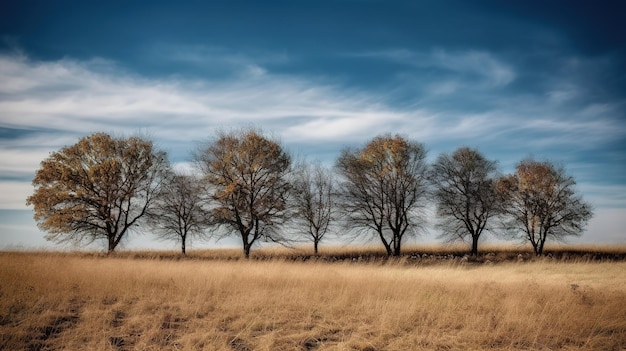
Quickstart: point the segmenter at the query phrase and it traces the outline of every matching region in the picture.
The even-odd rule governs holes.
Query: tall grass
[[[495,350],[562,349],[620,350],[626,347],[626,263],[562,263],[539,261],[530,263],[469,266],[446,264],[419,267],[396,264],[366,264],[274,261],[182,260],[160,260],[125,257],[100,257],[96,255],[1,253],[0,258],[0,350],[310,350],[418,350],[491,349]]]

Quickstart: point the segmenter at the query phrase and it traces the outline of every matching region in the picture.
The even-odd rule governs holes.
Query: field
[[[259,252],[251,261],[238,259],[235,251],[212,251],[181,258],[174,253],[124,253],[111,257],[90,253],[47,253],[11,252],[0,253],[0,350],[470,350],[626,350],[626,264],[623,260],[613,261],[536,259],[468,262],[457,259],[434,261],[435,253],[417,257],[420,263],[412,263],[410,255],[398,260],[358,260],[372,253],[349,254],[350,259],[331,260],[297,259],[287,254]],[[336,253],[325,257],[345,257]],[[495,257],[509,257],[498,252]]]

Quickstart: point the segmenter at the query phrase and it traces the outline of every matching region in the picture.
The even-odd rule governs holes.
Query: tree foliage
[[[34,217],[41,229],[47,231],[47,239],[56,242],[91,242],[101,239],[107,240],[109,253],[114,250],[134,225],[150,211],[164,171],[169,167],[165,153],[156,150],[151,141],[138,137],[116,138],[104,133],[96,133],[80,139],[75,145],[65,147],[44,159],[33,181],[35,191],[27,200],[27,205],[33,205],[35,213]]]
[[[420,210],[427,195],[428,188],[426,178],[427,165],[425,161],[426,151],[422,144],[408,140],[400,136],[385,135],[376,137],[361,149],[344,149],[337,162],[337,168],[344,179],[341,191],[343,199],[342,207],[348,224],[376,235],[380,239],[389,255],[400,255],[402,242],[406,234],[416,234],[421,222]]]
[[[473,255],[478,254],[478,243],[483,231],[495,228],[492,224],[495,216],[501,217],[506,237],[522,239],[530,242],[536,255],[541,255],[546,241],[580,235],[592,215],[591,206],[576,192],[574,179],[553,163],[524,160],[518,164],[514,173],[497,179],[496,162],[488,160],[476,150],[463,147],[450,154],[441,154],[430,169],[426,163],[426,150],[422,144],[397,135],[383,135],[374,138],[362,147],[344,149],[336,162],[337,175],[319,164],[302,163],[292,170],[291,158],[279,142],[254,129],[242,129],[217,134],[215,138],[200,146],[193,156],[202,173],[202,178],[173,173],[165,153],[156,149],[151,141],[140,137],[117,138],[104,133],[95,133],[52,153],[43,161],[33,180],[34,193],[25,200],[34,207],[34,217],[39,227],[47,232],[46,239],[56,242],[89,243],[104,239],[109,252],[113,252],[133,228],[148,223],[162,239],[180,241],[183,255],[189,239],[207,237],[207,229],[214,225],[218,238],[235,234],[241,238],[245,257],[249,257],[252,246],[259,241],[288,242],[283,225],[291,219],[314,245],[315,253],[335,220],[344,222],[354,234],[370,234],[382,241],[388,255],[400,255],[402,243],[409,236],[416,235],[424,222],[423,211],[430,197],[429,184],[433,184],[441,237],[449,241],[471,239]]]
[[[291,167],[291,158],[279,143],[264,136],[260,132],[253,130],[241,130],[228,133],[220,133],[217,138],[201,148],[195,157],[198,164],[204,173],[205,179],[213,188],[212,197],[216,205],[212,212],[212,218],[215,223],[227,229],[227,234],[238,233],[241,238],[245,257],[249,257],[251,246],[260,239],[279,242],[284,240],[277,229],[281,226],[287,216],[286,203],[290,187],[288,177]]]
[[[187,242],[193,238],[205,238],[208,236],[206,231],[210,224],[210,211],[205,207],[206,200],[204,195],[206,191],[197,177],[193,175],[183,174],[176,174],[172,172],[163,186],[156,201],[155,208],[151,216],[151,224],[157,235],[162,239],[180,242],[182,255],[186,254]]]
[[[470,239],[472,243],[471,254],[477,255],[479,238],[488,225],[490,219],[499,213],[499,205],[495,189],[495,183],[497,175],[496,162],[487,160],[476,150],[464,147],[458,149],[452,154],[441,154],[431,168],[430,177],[435,186],[434,194],[437,204],[437,214],[440,219],[438,226],[442,231],[441,237],[450,241]]]
[[[294,173],[292,199],[292,203],[294,219],[298,227],[304,229],[306,237],[312,241],[314,245],[314,253],[318,255],[318,247],[320,242],[327,233],[336,216],[336,204],[335,183],[331,171],[325,168],[318,163],[311,164],[303,162],[297,166]]]
[[[505,203],[504,209],[508,219],[506,224],[510,235],[514,237],[522,237],[530,242],[536,255],[542,255],[545,242],[548,238],[559,241],[568,236],[580,235],[586,224],[592,216],[591,206],[582,200],[581,196],[577,194],[574,188],[576,184],[573,177],[566,175],[565,170],[549,162],[540,162],[532,160],[523,160],[517,166],[514,174],[503,177],[498,181],[497,188]]]

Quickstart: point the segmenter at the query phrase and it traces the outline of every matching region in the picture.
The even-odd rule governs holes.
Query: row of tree
[[[109,253],[135,228],[149,228],[162,238],[179,240],[184,255],[187,241],[193,236],[203,238],[235,235],[240,237],[246,258],[254,244],[260,241],[291,243],[304,239],[312,242],[316,253],[319,244],[333,228],[347,236],[373,235],[379,239],[389,255],[400,255],[402,244],[408,236],[416,236],[426,223],[426,207],[434,202],[442,239],[471,241],[471,253],[477,255],[479,238],[486,231],[498,232],[503,237],[520,238],[530,242],[536,255],[541,255],[546,240],[560,240],[570,235],[580,235],[592,214],[591,208],[575,191],[575,180],[560,167],[550,162],[541,162],[529,159],[521,161],[513,174],[500,176],[495,161],[488,160],[476,150],[464,146],[451,154],[441,154],[433,164],[427,164],[425,148],[422,144],[397,135],[378,136],[360,148],[347,148],[342,151],[333,169],[305,161],[294,162],[281,144],[252,128],[217,133],[214,138],[200,145],[192,155],[198,172],[186,174],[174,172],[165,153],[157,149],[149,139],[138,137],[116,138],[104,133],[95,133],[53,153],[43,161],[33,181],[34,192],[26,201],[33,206],[39,227],[49,233],[45,237],[51,241],[80,243],[107,240]]]

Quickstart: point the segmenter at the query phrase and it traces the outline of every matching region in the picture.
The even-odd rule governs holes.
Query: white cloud
[[[418,68],[436,68],[457,74],[456,80],[449,80],[443,85],[435,85],[433,93],[438,94],[455,92],[459,87],[487,89],[505,86],[514,81],[517,75],[513,68],[490,53],[476,50],[456,51],[449,51],[441,49],[436,49],[429,52],[419,52],[403,49],[394,49],[371,52],[351,54],[346,55],[351,56],[383,59]]]
[[[330,85],[322,85],[291,77],[274,77],[258,66],[248,65],[249,74],[231,80],[212,82],[146,79],[121,72],[108,70],[104,73],[90,69],[89,65],[67,60],[48,63],[35,62],[23,57],[0,57],[0,66],[6,64],[11,68],[0,71],[0,89],[8,94],[0,100],[1,125],[13,128],[46,128],[78,133],[87,133],[100,130],[123,132],[153,128],[158,137],[172,140],[204,138],[214,128],[219,126],[248,123],[262,123],[269,126],[282,125],[284,119],[298,117],[309,120],[320,119],[316,123],[327,121],[344,130],[344,135],[360,124],[342,123],[346,116],[363,116],[367,119],[389,120],[389,116],[397,113],[379,104],[378,97],[352,92],[344,92]],[[317,130],[303,130],[299,137],[317,139],[321,136]],[[17,76],[21,82],[18,88],[5,86]]]
[[[84,62],[65,60],[38,63],[23,56],[0,56],[0,91],[6,93],[0,99],[0,126],[31,129],[46,128],[78,134],[102,131],[131,133],[141,129],[167,142],[187,142],[206,138],[215,128],[246,124],[258,124],[284,135],[286,139],[302,141],[335,140],[352,141],[383,132],[398,132],[430,138],[486,135],[496,135],[517,130],[558,131],[559,143],[572,134],[583,133],[604,137],[625,132],[607,121],[615,115],[616,107],[610,104],[592,105],[575,115],[575,121],[559,116],[556,107],[538,99],[505,97],[492,90],[493,99],[499,101],[491,110],[475,113],[445,109],[438,111],[427,107],[428,98],[415,109],[393,107],[384,100],[388,97],[295,76],[275,75],[255,63],[243,59],[245,74],[232,76],[228,79],[207,81],[173,78],[151,79],[137,76],[119,69],[112,63],[99,60]],[[377,53],[412,62],[423,58],[419,65],[434,65],[454,71],[481,75],[492,85],[508,84],[516,74],[506,65],[487,53],[472,51],[453,54],[445,51],[435,51],[429,54],[418,54],[407,51]],[[457,90],[465,84],[460,80],[451,79],[440,83],[434,94],[450,95],[451,103],[460,98]]]
[[[18,149],[16,148],[8,149],[0,149],[0,159],[3,161],[0,164],[0,175],[12,177],[25,177],[23,176],[33,177],[39,164],[50,153],[46,150],[40,149]]]
[[[158,59],[173,62],[222,70],[226,68],[236,70],[242,67],[261,64],[283,64],[291,60],[289,56],[285,53],[258,51],[251,54],[244,54],[239,52],[235,52],[223,47],[200,45],[186,45],[166,43],[162,43],[151,46],[147,51],[151,57],[158,57]]]
[[[314,141],[333,140],[337,142],[366,138],[408,118],[405,113],[396,111],[381,103],[379,97],[352,91],[343,91],[334,86],[318,84],[293,77],[274,77],[257,66],[249,66],[250,74],[236,77],[226,81],[185,81],[174,79],[151,79],[135,76],[104,62],[83,62],[68,60],[49,62],[37,62],[22,56],[0,56],[0,127],[18,132],[17,136],[0,139],[0,175],[4,178],[32,178],[42,159],[61,147],[75,143],[78,137],[97,131],[128,134],[140,131],[151,135],[165,150],[185,144],[190,151],[192,143],[212,135],[215,129],[252,123],[277,132],[289,141]],[[25,209],[25,198],[33,191],[29,181],[0,181],[0,208]],[[179,164],[179,168],[186,169],[187,165]]]
[[[53,62],[36,62],[22,56],[18,57],[3,56],[0,61],[9,63],[12,69],[0,72],[7,76],[20,76],[23,82],[21,89],[14,89],[0,100],[0,126],[21,129],[47,128],[58,131],[56,142],[45,140],[47,134],[38,134],[38,139],[16,139],[22,146],[46,145],[48,152],[73,142],[75,137],[97,131],[121,133],[145,132],[162,142],[165,148],[173,143],[188,143],[206,138],[218,128],[240,125],[257,124],[282,135],[284,140],[298,142],[332,141],[338,143],[362,140],[379,133],[394,132],[416,135],[414,130],[408,131],[401,125],[417,125],[420,136],[429,137],[433,122],[432,114],[395,109],[384,103],[383,97],[353,90],[343,90],[337,86],[315,82],[289,76],[274,76],[258,66],[249,66],[250,74],[225,80],[209,81],[169,79],[149,79],[135,76],[109,65],[103,70],[93,68],[87,63],[65,60]]]
[[[592,204],[596,208],[626,208],[626,185],[622,184],[608,185],[589,183],[578,183],[578,189],[585,194],[584,199]],[[626,221],[626,216],[624,218]]]
[[[565,83],[558,86],[547,92],[548,97],[550,102],[554,104],[560,105],[561,104],[570,102],[574,99],[581,95],[580,90],[574,85],[570,83]]]
[[[243,60],[242,73],[219,80],[187,80],[173,77],[156,79],[142,77],[126,71],[105,60],[38,62],[23,56],[0,56],[0,127],[26,130],[25,136],[0,139],[0,176],[7,178],[32,176],[43,158],[50,152],[75,142],[79,136],[98,131],[129,134],[140,131],[152,136],[163,149],[191,150],[194,142],[210,136],[218,129],[253,124],[275,133],[288,143],[336,145],[338,150],[348,143],[363,142],[375,135],[383,133],[402,133],[423,142],[449,143],[458,146],[476,141],[488,140],[502,148],[512,149],[518,146],[523,153],[564,145],[577,146],[583,138],[593,148],[594,143],[622,138],[626,135],[624,127],[619,125],[619,103],[594,103],[573,114],[565,114],[559,107],[565,98],[543,93],[531,97],[502,95],[496,86],[510,83],[518,74],[506,64],[486,53],[476,52],[451,53],[442,51],[419,55],[408,51],[386,52],[390,58],[412,62],[421,57],[421,65],[434,65],[464,74],[474,74],[484,78],[484,91],[476,93],[472,90],[459,92],[465,83],[462,78],[442,81],[438,94],[449,95],[450,102],[442,106],[429,105],[429,97],[419,97],[413,108],[400,107],[389,102],[386,96],[356,88],[347,88],[331,82],[286,75],[276,75],[248,59]],[[16,188],[3,194],[3,208],[24,208],[24,199],[32,190],[29,184],[2,183],[3,189]],[[483,112],[470,112],[449,107],[459,99],[483,98],[487,93],[498,102]],[[542,139],[528,139],[535,132],[542,132]]]
[[[390,126],[409,123],[412,114],[379,110],[372,111],[354,112],[345,110],[325,118],[318,118],[310,119],[300,124],[286,128],[284,132],[285,136],[288,141],[297,141],[305,139],[312,140],[362,140],[372,134],[372,131],[382,132],[387,131],[391,132]]]
[[[0,209],[26,209],[26,198],[32,194],[33,188],[31,184],[27,182],[13,181],[0,181],[0,193],[3,195],[0,198]]]
[[[198,168],[192,163],[194,162],[176,162],[172,164],[172,169],[173,167],[174,171],[180,174],[198,174]]]
[[[517,77],[512,68],[497,59],[492,55],[486,52],[472,50],[458,53],[453,53],[443,50],[435,50],[432,56],[432,60],[430,64],[436,66],[440,66],[453,71],[478,75],[484,78],[488,85],[495,87],[501,87],[509,84]]]

